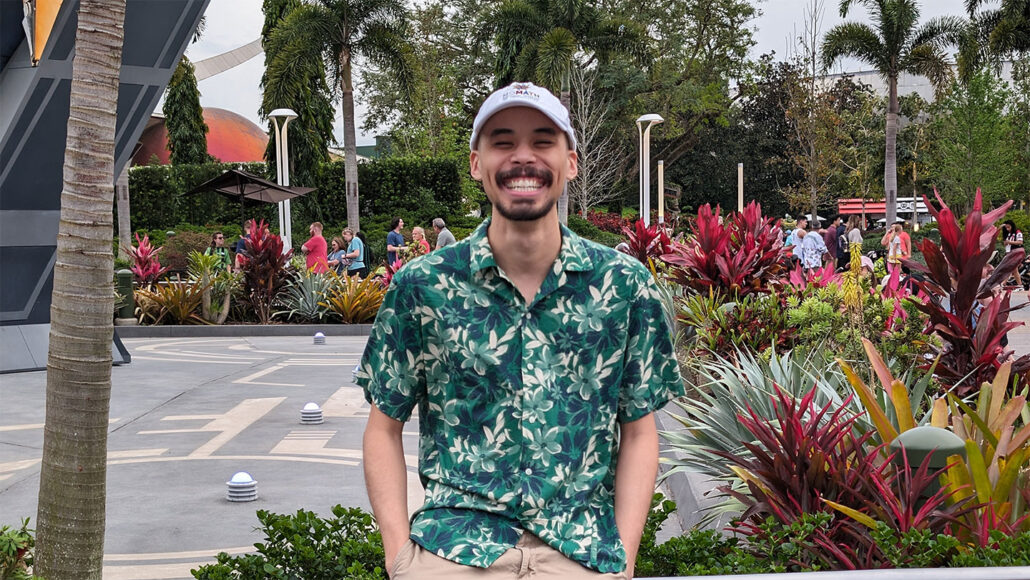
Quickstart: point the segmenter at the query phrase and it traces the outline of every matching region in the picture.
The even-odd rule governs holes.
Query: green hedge
[[[462,200],[462,184],[460,164],[454,159],[389,158],[359,165],[360,210],[363,220],[368,216],[402,216],[409,226],[421,225],[428,228],[433,218],[442,217],[449,222],[467,213]],[[205,225],[234,224],[241,221],[239,204],[215,193],[207,193],[189,196],[183,194],[228,169],[237,168],[271,179],[263,163],[241,164],[212,163],[200,165],[142,166],[131,169],[129,175],[133,230],[170,230],[181,224]],[[322,165],[315,185],[317,190],[292,202],[294,240],[306,238],[306,225],[316,220],[326,224],[344,224],[347,219],[344,170],[342,161]],[[244,217],[262,219],[274,223],[278,217],[276,207],[270,203],[246,209]]]

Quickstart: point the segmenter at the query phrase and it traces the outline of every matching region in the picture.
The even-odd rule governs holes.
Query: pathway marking
[[[312,455],[336,457],[343,457],[358,460],[362,460],[362,452],[358,450],[325,447],[337,432],[336,430],[325,430],[323,431],[292,431],[271,450],[271,454]]]
[[[136,432],[140,435],[185,433],[190,432],[219,432],[216,436],[192,452],[190,457],[200,457],[209,456],[282,402],[286,397],[275,397],[277,398],[246,399],[224,414],[214,416],[207,424],[202,427],[191,429],[147,430]],[[193,420],[195,416],[183,415],[173,416],[173,420]],[[204,415],[200,418],[209,418],[210,416]]]
[[[132,561],[143,561],[185,559],[214,558],[218,553],[223,552],[232,555],[253,552],[256,550],[253,545],[248,546],[219,549],[210,549],[190,551],[154,553],[130,554],[104,554],[104,560],[109,562]]]
[[[362,408],[366,406],[363,389],[352,387],[341,387],[322,405],[323,417],[351,417],[362,416],[367,417],[369,412],[368,408]]]
[[[0,426],[0,432],[15,431],[23,430],[42,429],[45,425],[45,423],[36,423],[32,424],[24,424],[16,425]],[[112,424],[121,420],[121,418],[109,418],[109,424]]]
[[[286,365],[276,364],[276,365],[260,370],[245,377],[231,381],[235,384],[256,385],[267,386],[296,387],[302,387],[306,384],[264,382],[255,380],[263,377],[276,371],[286,368]]]

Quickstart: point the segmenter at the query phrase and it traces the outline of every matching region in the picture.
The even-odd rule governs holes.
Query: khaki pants
[[[603,574],[583,566],[543,543],[539,538],[526,532],[515,546],[507,551],[492,565],[486,569],[458,564],[437,556],[409,540],[400,551],[394,564],[391,579],[396,580],[462,580],[471,579],[482,580],[505,579],[559,579],[563,580],[598,579],[625,580],[625,574]]]

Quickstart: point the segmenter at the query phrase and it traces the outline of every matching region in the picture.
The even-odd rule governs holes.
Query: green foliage
[[[224,553],[218,554],[216,564],[206,565],[191,571],[196,580],[228,580],[234,578],[256,578],[285,580],[299,578],[307,580],[335,580],[341,578],[364,580],[385,580],[386,576],[381,536],[371,515],[357,508],[344,508],[339,505],[332,507],[332,517],[322,518],[312,511],[300,510],[290,516],[259,510],[257,514],[265,540],[254,545],[258,553],[234,557]]]
[[[218,324],[224,323],[230,313],[230,301],[234,288],[239,286],[240,279],[239,275],[226,270],[222,265],[219,256],[213,254],[207,255],[197,251],[189,253],[189,267],[188,272],[190,279],[201,284],[204,289],[201,306],[201,317],[208,322]]]
[[[32,530],[28,528],[29,519],[25,517],[20,528],[13,528],[7,525],[0,527],[0,580],[42,580],[28,572],[33,563],[33,550],[35,543]]]
[[[990,543],[984,547],[977,547],[971,550],[957,554],[952,558],[950,565],[954,567],[983,567],[1006,566],[1030,566],[1030,530],[1016,535],[1009,535],[999,531],[995,531],[990,534]]]
[[[165,126],[167,130],[171,164],[201,164],[207,162],[210,158],[207,151],[206,135],[208,128],[203,118],[199,91],[194,67],[187,57],[183,55],[169,82],[162,110],[165,117]]]
[[[147,322],[157,325],[165,321],[171,324],[204,324],[208,322],[197,313],[202,305],[204,293],[210,286],[201,283],[177,278],[176,280],[166,279],[153,285],[135,290],[135,298],[140,322]]]
[[[935,106],[935,119],[930,126],[935,138],[929,154],[931,179],[948,205],[966,208],[970,208],[977,189],[982,189],[985,206],[990,207],[1019,197],[1016,187],[1019,180],[1016,151],[1012,137],[1013,130],[1005,113],[1010,94],[1005,83],[986,68],[973,75],[967,84],[955,83],[946,97]]]
[[[210,234],[185,230],[179,230],[172,236],[167,236],[164,245],[159,253],[160,261],[167,266],[168,270],[174,273],[186,273],[188,269],[189,255],[193,252],[203,253],[204,249],[210,246]]]
[[[259,322],[266,325],[271,319],[273,314],[272,309],[279,294],[286,282],[289,274],[288,267],[292,251],[284,252],[282,237],[270,233],[267,224],[259,221],[255,226],[250,238],[246,240],[246,253],[238,258],[243,275],[247,298],[253,308]]]
[[[870,533],[877,546],[894,568],[936,568],[944,566],[953,558],[959,554],[960,541],[953,536],[942,533],[936,533],[926,529],[914,529],[901,533],[881,522]]]
[[[262,102],[258,113],[263,119],[276,108],[290,108],[299,115],[288,124],[288,141],[290,166],[290,181],[292,185],[314,186],[321,163],[329,162],[328,147],[334,142],[333,129],[335,114],[331,99],[332,92],[327,83],[324,62],[320,59],[300,59],[293,63],[297,74],[269,87],[267,72],[262,75],[261,85],[263,89]],[[262,8],[265,18],[261,34],[266,67],[279,55],[270,41],[272,33],[294,8],[300,5],[300,0],[264,0]],[[275,166],[275,129],[270,119],[268,130],[270,137],[265,155],[271,167]]]
[[[327,318],[330,311],[324,302],[327,294],[333,283],[333,278],[328,274],[319,274],[299,267],[296,273],[288,282],[280,299],[286,310],[276,312],[275,316],[282,316],[296,322],[320,322]]]
[[[624,240],[624,236],[603,231],[596,227],[592,223],[578,215],[570,214],[568,217],[568,228],[582,237],[610,247],[613,247]]]
[[[323,306],[329,309],[345,323],[362,323],[371,322],[376,316],[386,294],[386,286],[372,276],[362,279],[356,276],[340,276],[330,271],[328,275],[332,281],[326,293]]]

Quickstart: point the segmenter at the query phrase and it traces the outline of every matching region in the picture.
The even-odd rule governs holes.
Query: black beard
[[[557,199],[555,203],[537,207],[530,203],[515,202],[510,205],[494,204],[495,209],[505,218],[511,221],[535,221],[545,216],[555,208]],[[495,177],[495,182],[499,188],[503,188],[503,183],[510,179],[525,177],[540,179],[546,189],[553,184],[553,173],[546,169],[539,169],[534,167],[522,166],[507,171],[499,172]]]

